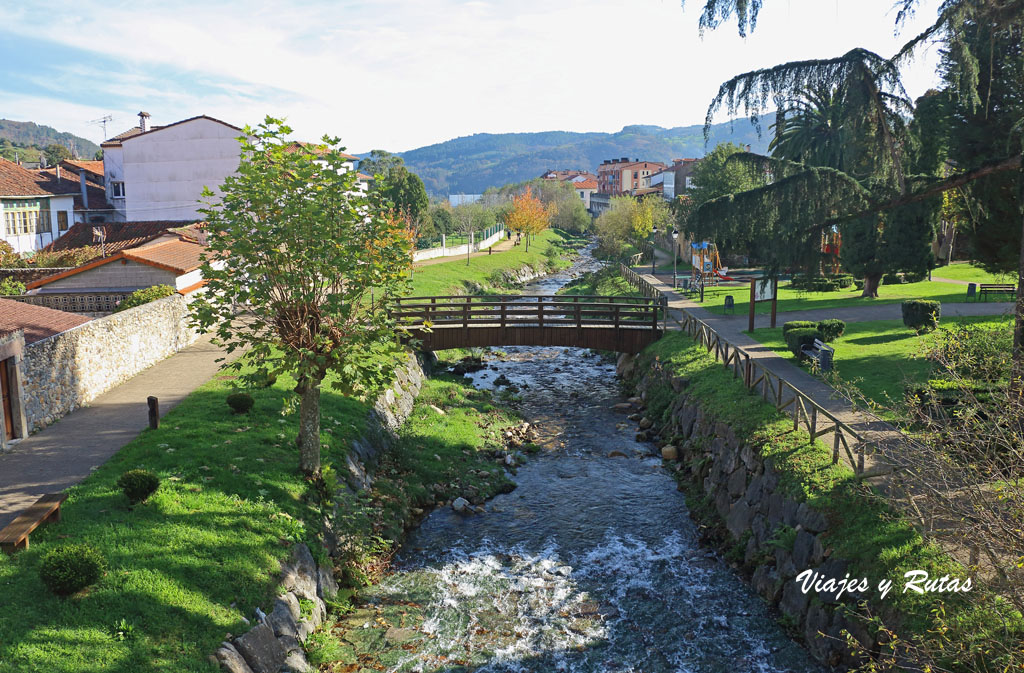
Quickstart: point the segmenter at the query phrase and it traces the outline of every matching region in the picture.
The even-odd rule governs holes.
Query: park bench
[[[819,339],[815,339],[813,346],[804,346],[800,351],[810,359],[816,362],[820,371],[826,372],[832,369],[833,358],[834,354],[834,348],[826,344]]]
[[[1012,284],[981,284],[980,287],[979,298],[984,298],[987,302],[987,296],[990,295],[1006,294],[1013,298],[1016,296],[1016,286]]]
[[[19,549],[29,549],[29,536],[42,522],[60,521],[60,507],[67,498],[67,494],[49,494],[43,496],[0,531],[0,547],[8,554],[12,554]]]

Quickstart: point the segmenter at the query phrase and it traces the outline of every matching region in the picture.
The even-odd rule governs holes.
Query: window
[[[61,232],[67,231],[68,227],[68,215],[66,211],[58,211],[57,215],[58,225],[58,230]]]
[[[6,236],[13,236],[52,232],[49,203],[47,199],[39,200],[25,200],[9,201],[3,204],[4,218],[4,231]]]
[[[111,182],[111,189],[113,198],[124,198],[125,196],[124,181]]]

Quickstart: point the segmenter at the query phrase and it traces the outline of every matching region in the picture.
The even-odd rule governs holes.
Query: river
[[[805,651],[786,636],[761,601],[723,560],[700,545],[684,499],[648,443],[635,442],[636,425],[611,408],[622,399],[611,363],[579,349],[516,347],[488,363],[490,367],[472,375],[476,386],[488,388],[502,374],[516,385],[521,413],[540,429],[542,451],[517,470],[515,491],[487,502],[486,513],[464,516],[445,508],[432,512],[410,536],[396,557],[392,573],[364,598],[403,621],[412,629],[387,640],[391,649],[375,660],[390,671],[476,671],[669,672],[819,671]],[[572,270],[536,281],[523,290],[528,294],[552,294],[575,274],[595,267],[596,262],[586,254]]]

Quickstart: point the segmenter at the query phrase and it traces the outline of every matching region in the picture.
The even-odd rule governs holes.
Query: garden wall
[[[11,278],[24,284],[69,270],[74,267],[36,268],[0,268],[0,280]]]
[[[188,301],[184,296],[174,295],[141,306],[100,318],[26,346],[20,366],[22,382],[22,402],[29,433],[48,425],[161,360],[195,342],[199,335],[188,326]]]
[[[780,475],[770,459],[761,458],[757,450],[701,406],[700,401],[687,394],[689,379],[669,376],[664,370],[653,368],[647,372],[638,372],[637,394],[645,400],[648,389],[657,384],[670,386],[674,394],[663,426],[647,430],[650,439],[661,438],[662,456],[677,462],[676,470],[707,498],[709,508],[716,513],[734,545],[743,545],[742,566],[749,572],[752,589],[786,616],[786,621],[804,638],[808,651],[821,662],[849,669],[856,664],[840,632],[845,629],[872,651],[877,645],[861,623],[846,619],[844,606],[834,594],[803,592],[795,577],[805,569],[814,569],[824,577],[842,579],[849,570],[846,561],[830,556],[828,541],[830,523],[825,515],[786,495],[779,489]],[[629,379],[636,362],[631,356],[620,356],[619,374]]]

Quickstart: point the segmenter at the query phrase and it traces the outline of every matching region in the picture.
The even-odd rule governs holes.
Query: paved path
[[[215,359],[226,356],[221,350],[211,344],[208,337],[203,337],[193,345],[158,363],[99,397],[88,406],[74,411],[55,424],[15,444],[9,453],[0,455],[0,527],[5,526],[42,494],[58,492],[81,481],[148,426],[147,396],[154,395],[159,398],[161,414],[166,413],[195,389],[213,377],[220,367]]]
[[[504,238],[486,250],[469,254],[469,258],[484,256],[491,254],[490,250],[496,253],[503,252],[512,249],[515,244],[514,236],[512,239]],[[466,259],[466,254],[459,255],[451,255],[443,257],[438,257],[413,263],[413,268],[419,268],[436,264]],[[525,246],[525,242],[520,244]]]
[[[847,323],[883,320],[902,320],[902,311],[900,303],[853,307],[781,312],[777,313],[777,326],[792,320],[801,320],[818,321],[828,319],[840,319]],[[1015,305],[1011,302],[979,302],[977,303],[942,303],[941,314],[942,318],[973,316],[1003,315],[1012,313]],[[720,315],[708,313],[717,319],[721,319],[732,325],[738,325],[745,331],[748,325],[748,315]],[[770,326],[770,315],[758,313],[755,317],[755,328]]]

